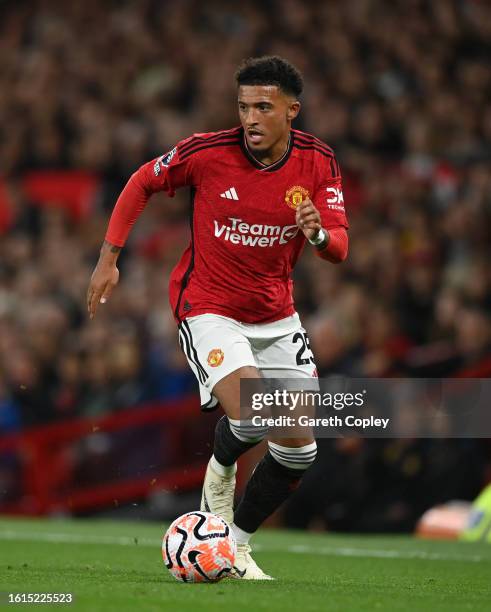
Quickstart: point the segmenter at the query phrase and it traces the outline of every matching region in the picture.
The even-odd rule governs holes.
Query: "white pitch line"
[[[414,551],[405,551],[385,549],[369,549],[350,547],[312,547],[305,545],[291,545],[283,547],[267,546],[258,543],[253,549],[257,551],[272,552],[277,551],[298,554],[309,554],[330,556],[373,558],[408,559],[418,559],[440,561],[485,562],[483,557],[476,555],[465,555],[447,554],[413,550]],[[0,530],[0,540],[18,541],[22,540],[26,541],[60,543],[87,544],[105,544],[110,545],[155,547],[160,549],[161,541],[153,538],[122,536],[98,536],[87,534],[83,535],[77,534],[45,532],[20,532],[12,530]]]
[[[449,561],[462,561],[479,562],[484,561],[483,557],[476,555],[457,555],[427,552],[428,551],[408,551],[376,549],[368,549],[348,547],[324,547],[314,548],[303,545],[292,545],[287,547],[288,552],[315,554],[330,556],[363,557],[405,559],[417,559]]]
[[[0,532],[0,540],[9,540],[13,541],[18,540],[35,541],[39,541],[55,543],[92,544],[101,544],[128,546],[135,546],[135,544],[152,547],[160,545],[156,539],[124,536],[91,535],[87,534],[82,535],[78,534],[42,532],[19,532],[11,530],[4,530]]]

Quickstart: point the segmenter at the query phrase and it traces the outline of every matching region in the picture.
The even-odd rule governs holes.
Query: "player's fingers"
[[[96,313],[98,300],[96,298],[96,294],[92,293],[89,300],[88,309],[90,319],[93,319]]]
[[[310,206],[303,209],[299,212],[299,217],[302,221],[309,217],[313,215],[314,215],[320,218],[320,214],[318,210],[313,206]]]
[[[313,215],[306,218],[304,218],[300,220],[299,224],[298,224],[300,228],[304,229],[305,228],[311,228],[315,226],[320,226],[321,222],[320,218],[315,215]]]
[[[89,314],[91,319],[93,319],[95,315],[102,296],[106,286],[100,288],[94,289],[90,297],[89,306]]]
[[[108,282],[104,290],[100,299],[100,303],[104,304],[105,303],[107,302],[115,286],[112,282]]]
[[[307,202],[302,202],[299,206],[297,210],[300,214],[307,212],[311,210],[316,210],[313,204],[310,200]]]
[[[319,222],[314,221],[310,221],[302,226],[302,229],[309,229],[320,230],[322,226],[321,225]]]
[[[87,309],[89,314],[91,314],[91,312],[92,302],[95,291],[91,283],[87,291]]]
[[[315,213],[318,211],[312,206],[307,206],[299,208],[298,208],[296,212],[296,217],[300,219],[301,218],[313,213]]]
[[[310,221],[314,219],[318,221],[320,221],[320,215],[316,212],[313,211],[306,214],[304,214],[300,215],[300,221],[306,222]]]
[[[93,300],[92,295],[88,304],[88,310],[89,318],[92,319],[95,315],[96,309],[94,306]]]

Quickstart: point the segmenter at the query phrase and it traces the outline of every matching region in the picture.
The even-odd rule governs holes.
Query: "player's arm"
[[[323,227],[321,214],[312,201],[308,198],[301,203],[296,212],[296,223],[303,232],[308,241],[314,246],[318,255],[322,258],[334,263],[340,263],[346,259],[348,251],[348,236],[345,225],[341,225],[328,229]]]
[[[317,180],[317,184],[311,200],[308,198],[301,203],[296,212],[296,222],[310,243],[314,245],[318,256],[333,263],[340,263],[346,259],[348,252],[348,223],[345,210],[340,168],[332,150],[326,145],[320,145],[320,149],[316,155],[315,161]]]
[[[123,247],[134,224],[145,207],[151,195],[159,191],[167,191],[170,196],[174,195],[175,189],[184,185],[192,184],[192,170],[190,161],[180,162],[177,147],[167,154],[142,166],[133,174],[120,195],[113,210],[97,264],[92,274],[87,293],[87,308],[91,320],[95,315],[99,304],[106,302],[119,279],[119,272],[117,266],[117,260],[120,252]]]

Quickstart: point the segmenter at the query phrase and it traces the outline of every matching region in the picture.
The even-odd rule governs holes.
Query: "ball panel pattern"
[[[228,524],[220,517],[211,513],[196,511],[181,516],[171,524],[162,541],[162,555],[165,566],[176,579],[183,582],[194,582],[217,581],[226,576],[233,567],[236,551],[236,542]]]

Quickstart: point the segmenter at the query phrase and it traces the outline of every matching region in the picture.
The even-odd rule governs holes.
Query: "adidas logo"
[[[226,191],[225,192],[220,194],[220,197],[228,199],[239,200],[239,198],[236,191],[234,187],[232,187]]]

